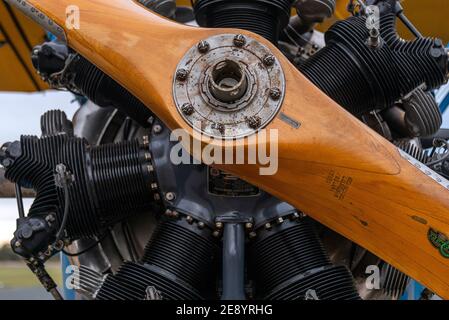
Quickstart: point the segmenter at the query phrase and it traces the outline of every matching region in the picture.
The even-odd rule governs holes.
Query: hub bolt
[[[189,72],[185,69],[179,69],[176,74],[176,76],[177,80],[182,81],[183,81],[187,80]]]
[[[263,62],[266,66],[270,66],[274,65],[274,64],[276,60],[275,56],[271,54],[266,55],[263,59]]]
[[[246,43],[246,38],[241,34],[239,34],[234,37],[234,45],[238,47],[243,47]]]
[[[198,46],[198,51],[203,54],[208,52],[210,48],[210,46],[208,42],[206,41],[201,41],[201,43],[200,41],[198,45],[197,48]]]
[[[194,109],[192,105],[193,104],[187,103],[185,103],[181,108],[182,112],[186,115],[189,116],[193,114],[194,113]]]
[[[274,100],[279,100],[281,96],[281,90],[277,88],[272,88],[270,91],[270,97]]]

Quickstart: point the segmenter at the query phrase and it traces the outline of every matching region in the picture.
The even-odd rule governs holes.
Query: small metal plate
[[[397,148],[401,156],[427,176],[435,181],[445,188],[449,190],[449,181],[431,169],[427,166],[405,152],[401,149]]]
[[[64,30],[61,26],[57,25],[54,21],[26,1],[24,0],[5,0],[5,1],[18,9],[33,20],[40,25],[46,30],[50,32],[54,35],[60,40],[66,42],[66,35]]]
[[[254,39],[245,36],[246,43],[240,47],[234,44],[235,34],[222,34],[204,40],[209,44],[209,50],[205,53],[201,53],[197,46],[190,49],[179,64],[177,70],[183,69],[188,71],[188,77],[184,80],[180,80],[174,77],[173,92],[175,103],[182,117],[195,129],[211,137],[223,139],[234,139],[246,137],[268,125],[278,112],[282,104],[285,93],[285,78],[280,63],[275,59],[274,63],[267,66],[264,62],[265,57],[272,54],[269,48]],[[231,59],[240,63],[245,71],[249,84],[246,94],[239,100],[234,103],[225,106],[208,92],[208,79],[211,69],[215,64],[225,59]],[[275,99],[271,98],[270,90],[274,88],[279,89],[281,94]],[[193,108],[187,112],[183,112],[183,106],[189,105]],[[250,119],[256,119],[255,124],[251,123]]]

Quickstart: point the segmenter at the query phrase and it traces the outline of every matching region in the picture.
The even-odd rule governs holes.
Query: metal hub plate
[[[234,41],[236,34],[222,34],[204,40],[202,44],[207,46],[207,50],[201,50],[196,46],[190,49],[179,64],[177,70],[186,71],[187,77],[174,76],[173,92],[175,103],[182,117],[195,129],[211,137],[223,139],[234,139],[246,137],[256,132],[267,125],[276,116],[283,102],[285,91],[285,77],[280,64],[274,57],[269,48],[252,38],[245,36],[245,42],[243,46],[236,45]],[[231,103],[221,102],[214,98],[209,89],[209,80],[211,72],[211,68],[219,62],[227,59],[237,61],[242,66],[248,82],[247,92],[238,100]],[[278,96],[273,97],[270,93],[273,89],[278,92]],[[274,58],[267,63],[267,56]]]

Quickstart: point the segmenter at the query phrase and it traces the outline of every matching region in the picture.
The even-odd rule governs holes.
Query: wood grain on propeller
[[[258,165],[222,165],[223,169],[232,172],[290,203],[319,221],[371,251],[444,297],[449,299],[449,262],[427,239],[428,230],[432,228],[449,236],[449,194],[445,187],[431,179],[400,156],[396,148],[357,120],[326,96],[300,74],[275,47],[256,35],[251,35],[271,48],[283,65],[287,82],[287,93],[281,112],[302,124],[297,129],[277,117],[269,125],[268,129],[279,129],[279,171],[273,176],[260,176]],[[186,52],[199,41],[216,34],[225,33],[251,34],[245,31],[195,28],[177,24],[151,13],[131,0],[29,0],[28,2],[60,25],[65,26],[67,6],[76,5],[80,10],[80,29],[66,30],[68,44],[87,58],[133,93],[172,129],[181,128],[191,131],[179,115],[172,98],[172,83],[177,64]]]

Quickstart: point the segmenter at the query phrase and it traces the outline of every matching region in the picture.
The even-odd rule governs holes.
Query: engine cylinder
[[[256,298],[261,299],[288,300],[309,299],[358,299],[359,297],[354,287],[352,276],[346,267],[332,265],[309,219],[299,221],[293,220],[285,220],[268,230],[264,228],[256,239],[249,247],[249,274],[254,278]]]
[[[381,19],[380,23],[381,27],[377,47],[372,47],[369,40],[372,35],[366,25],[366,17],[353,17],[337,23],[326,32],[326,47],[322,49],[311,58],[299,67],[300,71],[331,98],[357,116],[369,111],[390,107],[397,101],[424,83],[429,90],[440,86],[447,79],[448,59],[441,41],[427,38],[422,38],[408,42],[397,37],[395,26],[396,18],[394,14],[386,14]]]
[[[71,175],[73,180],[67,187],[68,198],[70,202],[66,231],[66,237],[72,239],[86,238],[99,235],[107,227],[134,214],[149,208],[153,205],[156,193],[151,186],[155,179],[152,170],[151,157],[147,156],[148,152],[137,140],[99,146],[89,146],[84,139],[75,137],[70,134],[71,126],[67,126],[67,118],[55,112],[48,112],[42,118],[43,131],[44,135],[40,138],[33,136],[22,136],[20,141],[7,145],[5,154],[1,156],[9,161],[5,174],[6,178],[25,187],[36,189],[37,195],[29,211],[28,216],[55,214],[56,223],[60,224],[63,219],[65,203],[65,191],[55,183],[55,169],[57,165],[62,164],[67,168]],[[12,155],[8,152],[13,146],[19,150]],[[69,133],[59,131],[65,127],[69,128]]]
[[[215,237],[213,238],[209,229],[199,229],[196,224],[189,224],[184,218],[176,220],[165,220],[161,222],[146,247],[142,262],[146,264],[157,268],[162,271],[158,273],[161,278],[167,278],[167,274],[171,275],[174,279],[178,279],[200,293],[203,298],[216,298],[216,287],[217,261],[219,250]],[[163,293],[170,288],[163,286],[155,287]]]
[[[194,8],[197,21],[200,26],[218,28],[238,28],[254,32],[262,36],[276,44],[281,31],[287,26],[290,15],[290,11],[293,1],[291,0],[197,0],[194,5]]]

